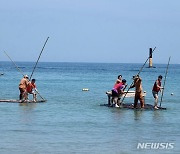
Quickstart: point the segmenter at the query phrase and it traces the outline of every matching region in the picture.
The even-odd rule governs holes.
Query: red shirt
[[[160,90],[159,86],[160,88],[161,86],[161,81],[160,80],[156,80],[156,82],[155,82],[152,90],[156,92],[159,92]]]
[[[122,83],[118,83],[114,85],[113,90],[117,92],[118,94],[120,92],[122,85]]]
[[[30,92],[28,93],[32,92],[32,89],[36,88],[36,87],[35,83],[30,82],[27,87],[27,92]]]

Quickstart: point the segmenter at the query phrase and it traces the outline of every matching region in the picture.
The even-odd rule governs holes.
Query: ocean
[[[128,154],[132,153],[139,154],[150,153],[171,154],[180,153],[180,104],[179,100],[180,96],[180,77],[180,65],[170,64],[168,71],[164,92],[162,107],[166,107],[168,110],[137,110],[113,108],[99,105],[102,104],[107,104],[107,100],[106,91],[111,90],[118,75],[121,74],[127,81],[129,86],[132,82],[132,76],[138,73],[143,64],[117,63],[73,63],[39,62],[32,77],[36,79],[37,89],[43,98],[48,101],[44,103],[0,103],[0,154],[50,154],[70,154],[74,153],[83,154]],[[5,74],[0,76],[0,99],[18,99],[19,95],[18,85],[22,75],[11,62],[0,62],[0,72]],[[154,82],[160,74],[164,77],[167,64],[154,64],[155,68],[147,68],[146,65],[140,75],[143,81],[143,88],[146,93],[145,103],[154,105],[154,100],[151,92]],[[15,62],[24,74],[31,75],[35,63],[31,62]],[[125,98],[124,103],[133,103],[133,98]],[[90,91],[82,91],[83,88],[88,88]],[[163,77],[162,83],[165,81]]]

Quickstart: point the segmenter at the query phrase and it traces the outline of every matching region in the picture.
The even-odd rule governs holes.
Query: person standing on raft
[[[37,80],[33,79],[32,78],[31,82],[28,83],[27,90],[28,94],[32,94],[33,96],[33,101],[36,102],[37,101],[37,97],[35,91],[37,91],[37,90],[35,82]]]
[[[155,82],[153,86],[152,93],[155,100],[154,101],[154,108],[157,109],[158,109],[158,93],[160,90],[160,93],[162,88],[163,90],[163,87],[161,87],[161,82],[163,77],[160,75],[159,75],[157,80]]]
[[[117,80],[117,82],[114,86],[112,90],[112,101],[111,99],[112,105],[115,103],[115,107],[120,107],[121,103],[120,105],[120,98],[119,98],[124,92],[124,90],[126,86],[126,81],[124,78],[121,83],[120,80]]]
[[[141,108],[144,108],[144,99],[143,92],[142,83],[142,79],[138,76],[140,75],[135,75],[137,76],[133,76],[134,83],[133,84],[130,88],[134,88],[135,86],[135,93],[134,104],[134,108],[137,108],[138,99],[140,102]]]
[[[28,80],[28,78],[29,80],[28,75],[24,75],[24,76],[21,80],[19,84],[19,89],[20,93],[19,98],[21,100],[27,100],[27,92]]]
[[[118,75],[118,77],[115,83],[115,84],[120,83],[122,83],[122,75]]]

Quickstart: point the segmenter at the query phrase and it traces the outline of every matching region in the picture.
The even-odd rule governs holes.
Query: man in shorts
[[[138,76],[140,75],[135,75],[137,76],[133,76],[134,83],[133,84],[130,88],[134,88],[135,86],[135,93],[134,104],[134,108],[137,108],[138,100],[140,101],[141,108],[144,108],[144,99],[143,92],[142,83],[142,79]]]
[[[19,98],[21,100],[26,100],[27,98],[27,91],[28,79],[28,75],[24,75],[24,76],[21,80],[19,84],[19,89],[20,93]]]
[[[161,87],[161,82],[163,77],[160,75],[159,75],[157,80],[155,82],[153,86],[152,93],[155,100],[154,101],[154,108],[157,109],[158,109],[158,92],[162,90],[160,89],[163,89],[163,87]]]
[[[28,94],[32,94],[33,96],[33,101],[36,102],[37,100],[37,99],[35,91],[37,91],[35,81],[35,79],[32,79],[31,82],[28,83],[27,90]]]

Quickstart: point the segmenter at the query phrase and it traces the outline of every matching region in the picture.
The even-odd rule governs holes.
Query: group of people
[[[119,75],[116,81],[112,90],[112,101],[111,99],[112,106],[114,103],[115,107],[120,107],[121,104],[120,101],[121,96],[124,94],[124,91],[127,85],[126,84],[126,80],[124,79],[122,79],[122,75]]]
[[[120,99],[122,95],[122,94],[126,93],[124,91],[127,85],[125,79],[122,79],[122,75],[119,75],[112,90],[112,98],[111,103],[115,105],[115,107],[120,107],[121,104]],[[134,106],[134,108],[137,108],[138,101],[140,101],[140,104],[141,108],[144,108],[145,105],[144,94],[142,86],[142,80],[139,75],[135,75],[137,76],[133,76],[133,82],[130,88],[135,88]],[[158,93],[164,88],[161,86],[161,82],[163,77],[160,74],[155,82],[152,89],[152,93],[154,98],[154,108],[157,109],[158,109]]]
[[[28,100],[28,94],[32,94],[33,96],[33,101],[36,102],[37,100],[36,92],[38,92],[36,86],[35,81],[37,80],[33,79],[30,81],[29,82],[29,78],[28,75],[24,75],[24,76],[21,80],[19,84],[19,89],[20,93],[19,98],[21,101],[25,101]]]

